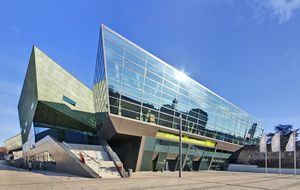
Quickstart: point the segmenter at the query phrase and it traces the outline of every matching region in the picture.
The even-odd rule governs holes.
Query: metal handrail
[[[122,178],[123,176],[124,178],[124,175],[122,171],[124,171],[123,163],[122,165],[122,169],[121,171],[117,164],[117,161],[121,162],[122,163],[118,157],[117,158],[118,160],[115,160],[115,157],[112,155],[115,154],[115,153],[107,143],[103,146],[105,148],[105,152],[106,152],[110,159],[111,160],[112,160],[114,164],[117,169],[117,170]]]
[[[85,153],[84,154],[95,162],[101,167],[101,163],[96,160],[92,157],[88,155],[88,154],[83,151],[79,151],[81,152]],[[67,146],[72,149],[75,149],[69,145],[63,141],[63,143]],[[98,169],[99,170],[99,166]],[[97,172],[99,173],[99,171]]]
[[[101,163],[96,160],[92,157],[88,155],[88,154],[83,151],[79,151],[82,152],[84,154],[92,160],[98,164],[97,170],[98,172],[98,176],[100,174],[100,170],[98,169],[103,165]],[[70,146],[70,145],[63,141],[63,144],[70,148],[70,149],[74,149],[74,148]],[[105,172],[108,173],[107,169],[105,169]],[[109,158],[111,156],[106,152],[108,154]],[[119,168],[117,167],[116,167],[117,169]],[[113,161],[115,164],[114,160]]]
[[[66,143],[62,143],[62,141],[58,141],[58,140],[51,136],[47,135],[47,136],[43,138],[40,141],[36,142],[40,144],[38,145],[43,145],[45,143],[55,143],[52,145],[59,146],[59,148],[60,149],[61,149],[67,153],[69,158],[67,159],[71,158],[76,164],[79,164],[79,160],[77,160],[77,156],[67,147],[71,147]],[[92,169],[87,165],[81,165],[83,170],[85,170],[86,173],[87,171],[89,176],[90,175],[95,178],[99,176],[97,173],[97,171],[95,171]],[[58,148],[58,147],[55,147],[55,149]],[[65,146],[66,145],[68,146]]]

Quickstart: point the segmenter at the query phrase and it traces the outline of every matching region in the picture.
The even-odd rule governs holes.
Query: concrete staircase
[[[102,145],[94,145],[74,144],[65,143],[69,148],[69,149],[79,160],[80,158],[80,153],[83,157],[86,165],[90,168],[102,178],[119,178],[121,177],[119,172],[114,163],[109,157]]]

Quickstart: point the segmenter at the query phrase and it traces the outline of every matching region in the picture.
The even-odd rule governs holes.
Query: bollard
[[[132,175],[132,169],[128,169],[128,177],[131,177]]]

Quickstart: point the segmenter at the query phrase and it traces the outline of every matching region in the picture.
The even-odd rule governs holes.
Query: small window
[[[68,103],[74,106],[76,106],[76,102],[66,96],[63,95],[63,100]]]
[[[33,110],[35,103],[33,101],[31,105],[31,110]]]

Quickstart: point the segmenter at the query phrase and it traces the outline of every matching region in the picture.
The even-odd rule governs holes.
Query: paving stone
[[[227,172],[208,171],[194,172],[183,172],[183,177],[179,180],[177,172],[139,172],[133,173],[133,176],[129,178],[113,179],[100,179],[84,178],[71,175],[52,172],[35,171],[31,172],[10,167],[0,165],[0,190],[92,190],[137,189],[141,189],[145,190],[150,189],[156,189],[171,190],[175,189],[196,190],[200,189],[211,190],[241,190],[252,189],[275,190],[283,189],[294,190],[300,190],[300,176],[271,174],[251,173]]]

